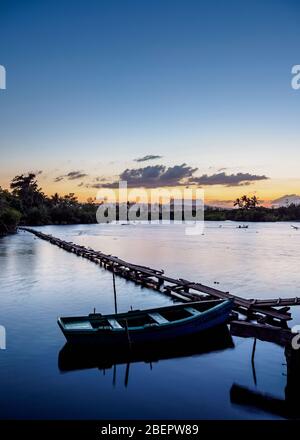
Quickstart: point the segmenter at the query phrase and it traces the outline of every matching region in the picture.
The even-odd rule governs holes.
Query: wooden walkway
[[[289,311],[289,306],[300,305],[300,298],[266,299],[247,299],[233,295],[228,292],[213,288],[200,283],[180,278],[176,279],[166,276],[163,270],[158,270],[148,267],[127,262],[115,256],[110,255],[63,240],[30,228],[20,227],[19,229],[33,234],[39,238],[47,241],[69,252],[87,259],[99,265],[107,270],[113,271],[117,275],[147,288],[154,289],[175,299],[182,301],[195,301],[211,299],[233,299],[234,303],[234,310],[239,313],[247,317],[247,319],[252,321],[251,326],[256,320],[259,330],[267,325],[275,326],[287,329],[287,323],[291,318]],[[237,327],[238,317],[236,312],[235,317],[235,328]]]

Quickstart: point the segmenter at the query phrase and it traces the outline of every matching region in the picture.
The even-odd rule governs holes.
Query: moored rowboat
[[[68,342],[84,345],[89,344],[102,344],[106,345],[121,344],[136,344],[148,342],[158,342],[171,339],[182,336],[189,336],[225,323],[227,321],[234,303],[230,300],[212,300],[208,301],[201,301],[144,310],[131,311],[124,313],[105,315],[94,313],[86,316],[74,317],[59,317],[58,324],[62,331]]]

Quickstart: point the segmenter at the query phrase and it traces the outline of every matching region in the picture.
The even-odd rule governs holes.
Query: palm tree
[[[251,204],[251,208],[256,208],[259,204],[260,202],[258,198],[254,195],[255,196],[252,196],[250,200]]]
[[[237,198],[234,202],[234,206],[237,206],[241,209],[244,207],[243,202],[240,198]]]
[[[255,209],[258,205],[260,203],[257,197],[256,196],[248,197],[247,195],[243,195],[241,198],[237,198],[234,202],[234,206],[238,206],[241,209],[249,210],[250,209]]]
[[[59,205],[61,201],[61,198],[57,192],[55,194],[51,196],[51,201],[54,205],[55,206]]]

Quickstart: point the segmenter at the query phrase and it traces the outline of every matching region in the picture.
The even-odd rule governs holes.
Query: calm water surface
[[[283,348],[258,341],[255,360],[256,384],[251,362],[252,339],[233,338],[233,346],[203,354],[195,353],[151,363],[142,361],[131,363],[129,370],[124,362],[113,368],[98,368],[92,365],[88,368],[64,372],[58,366],[58,355],[66,342],[56,323],[58,315],[90,314],[94,307],[100,312],[114,312],[111,274],[88,261],[68,253],[25,232],[0,239],[0,324],[7,328],[7,350],[0,350],[0,418],[7,418],[184,418],[207,419],[263,419],[280,417],[266,411],[234,403],[229,395],[233,383],[261,393],[266,393],[280,399],[285,399],[286,373],[286,361]],[[120,257],[126,260],[164,270],[169,275],[198,281],[227,290],[244,297],[270,298],[275,297],[300,296],[299,254],[300,248],[300,231],[292,230],[289,224],[250,224],[248,229],[240,230],[231,222],[219,223],[211,222],[206,224],[204,235],[186,236],[182,225],[160,226],[106,226],[99,225],[57,226],[37,228],[46,233]],[[137,286],[116,277],[119,310],[167,305],[172,301],[161,294]],[[300,324],[300,309],[294,309],[294,324]]]

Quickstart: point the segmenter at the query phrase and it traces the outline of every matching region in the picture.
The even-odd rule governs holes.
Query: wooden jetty
[[[69,252],[87,259],[97,264],[101,267],[112,272],[116,275],[124,278],[142,286],[158,291],[180,301],[184,302],[214,299],[232,299],[234,302],[234,313],[232,327],[235,334],[240,333],[240,336],[253,337],[268,341],[276,342],[280,340],[283,346],[290,341],[293,335],[288,327],[287,322],[292,319],[289,306],[300,305],[300,298],[256,299],[246,299],[215,288],[210,287],[200,283],[180,278],[177,279],[166,276],[163,270],[159,270],[148,267],[127,262],[115,256],[110,255],[76,244],[72,242],[68,242],[58,238],[27,227],[20,227],[19,229],[33,234],[39,238],[47,241]],[[239,315],[246,316],[246,320],[239,320]]]

